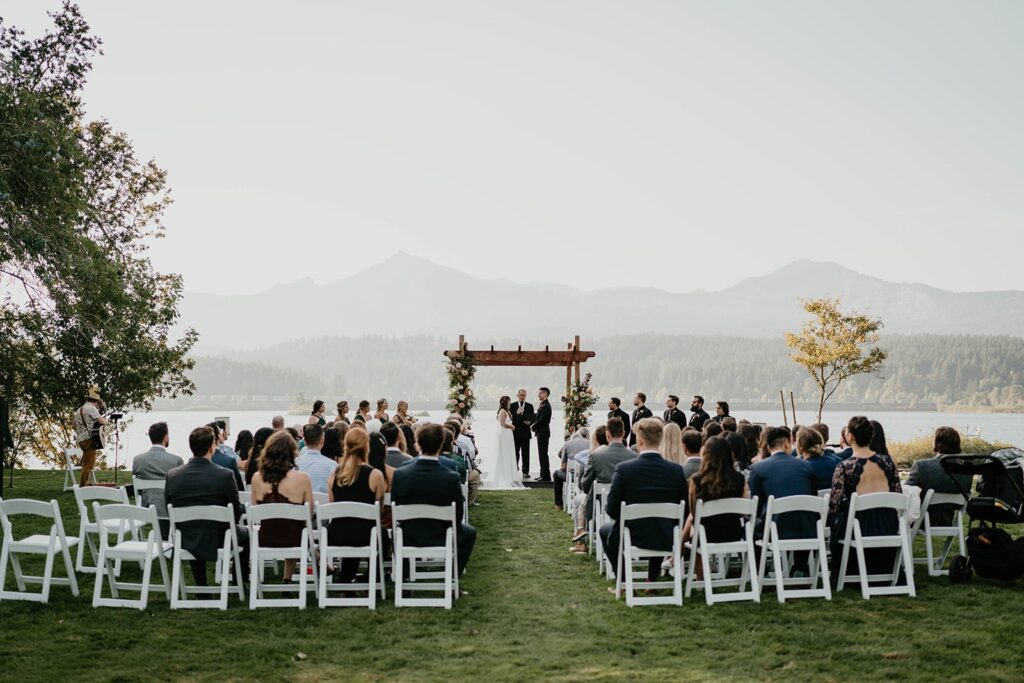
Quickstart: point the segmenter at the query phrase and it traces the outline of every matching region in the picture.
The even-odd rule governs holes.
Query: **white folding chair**
[[[161,588],[170,601],[170,583],[167,570],[166,557],[172,552],[173,544],[162,540],[155,506],[143,509],[133,505],[115,504],[103,505],[93,502],[93,511],[99,531],[100,545],[92,607],[133,607],[142,610],[146,609],[150,588]],[[142,565],[143,575],[140,583],[120,582],[114,571],[113,564],[116,560],[138,562]],[[126,525],[134,525],[140,533],[149,525],[145,540],[123,540],[119,530]],[[155,558],[158,562],[162,583],[151,584],[152,566]],[[119,598],[120,590],[137,591],[141,594],[137,600]],[[109,583],[111,598],[103,598],[103,583]],[[118,534],[118,542],[111,544],[109,538],[112,533]]]
[[[330,503],[329,496],[325,491],[324,493],[318,492],[313,492],[314,506],[319,505],[325,505]]]
[[[846,580],[854,576],[847,574],[849,555],[851,548],[857,552],[858,571],[863,599],[868,599],[874,595],[916,595],[913,573],[913,560],[910,548],[907,513],[910,508],[910,494],[887,492],[861,494],[853,493],[850,498],[847,522],[844,537],[841,541],[842,551],[839,574],[837,578],[837,590],[843,590]],[[881,535],[867,536],[862,533],[857,513],[875,509],[892,509],[898,518],[898,529],[896,535]],[[890,548],[897,550],[892,573],[868,575],[865,560],[865,549]],[[905,585],[898,585],[901,566],[905,568]],[[889,585],[877,586],[869,584],[887,581]]]
[[[456,502],[448,506],[420,505],[394,505],[392,511],[394,544],[392,573],[394,577],[395,607],[410,606],[424,606],[453,608],[453,597],[458,598],[459,584],[457,554],[457,525]],[[444,544],[440,546],[415,546],[406,544],[401,524],[412,520],[420,521],[431,520],[448,523]],[[418,561],[443,562],[443,571],[413,572]],[[406,595],[406,591],[443,591],[440,598],[413,598]],[[406,562],[410,572],[409,580],[404,575]]]
[[[78,474],[82,469],[80,465],[74,465],[74,458],[82,459],[83,453],[82,449],[75,447],[65,449],[65,474],[63,490],[65,492],[71,490],[79,485],[79,478]],[[94,468],[90,473],[90,484],[96,486],[97,482]]]
[[[668,604],[682,606],[683,588],[682,578],[684,571],[681,548],[681,535],[685,518],[685,502],[674,503],[622,504],[618,521],[619,527],[619,550],[617,562],[616,600],[625,589],[626,606]],[[671,554],[674,570],[670,581],[646,581],[649,558],[665,559],[666,550],[646,549],[635,545],[628,522],[645,519],[670,519],[676,522],[672,532],[672,549]],[[642,579],[641,587],[645,590],[657,590],[672,589],[671,595],[641,597],[636,594],[636,578]],[[635,562],[643,565],[638,577],[634,566]]]
[[[250,575],[249,606],[251,610],[260,607],[297,607],[304,610],[307,603],[307,589],[316,587],[316,576],[313,577],[313,585],[309,584],[307,572],[311,566],[315,574],[315,563],[310,562],[313,532],[308,504],[274,503],[250,505],[247,514],[250,536]],[[298,545],[290,547],[261,547],[259,541],[259,528],[265,521],[272,519],[300,521],[305,524]],[[264,584],[262,564],[267,560],[275,561],[293,559],[298,561],[298,582],[293,584]],[[298,591],[294,598],[265,598],[266,593],[286,593]]]
[[[608,580],[615,580],[614,568],[611,563],[607,561],[599,531],[606,521],[604,502],[610,488],[610,483],[603,483],[593,482],[591,491],[593,498],[592,516],[589,527],[590,537],[590,552],[596,553],[599,572],[603,573]]]
[[[762,590],[766,585],[766,569],[768,555],[772,557],[774,580],[778,602],[783,603],[788,598],[824,597],[828,600],[832,599],[828,568],[828,558],[825,531],[829,501],[824,497],[807,495],[779,497],[770,496],[767,500],[764,539],[756,543],[761,549],[760,565],[758,575]],[[817,515],[815,537],[784,539],[780,537],[776,515],[801,512]],[[793,552],[808,552],[809,577],[791,577],[791,559]],[[786,588],[789,586],[805,586],[802,588]]]
[[[98,567],[100,526],[92,517],[91,506],[96,503],[129,505],[129,499],[125,488],[119,487],[93,486],[81,487],[75,486],[74,493],[80,519],[80,523],[78,536],[79,540],[76,556],[76,571],[90,575],[96,573]],[[118,534],[118,542],[123,541],[126,535],[130,534],[134,541],[138,539],[134,526],[122,520],[107,520],[103,531]],[[116,560],[114,571],[115,576],[120,576],[121,560]],[[92,564],[86,565],[86,547],[92,555]]]
[[[576,478],[575,468],[571,461],[566,468],[566,478],[563,487],[563,510],[568,514],[573,514],[573,507],[572,502],[575,496]]]
[[[173,543],[171,609],[217,608],[227,610],[229,594],[236,594],[244,604],[245,598],[240,544],[238,540],[234,514],[231,505],[220,506],[208,505],[175,508],[172,504],[167,506],[170,525],[170,536]],[[212,522],[226,525],[222,547],[218,549],[216,578],[217,586],[189,586],[183,575],[183,563],[196,559],[192,553],[182,547],[182,534],[179,525],[191,522]],[[217,600],[190,599],[189,595],[218,595]]]
[[[132,479],[134,492],[134,502],[139,508],[144,508],[148,507],[143,502],[142,492],[157,490],[162,492],[165,490],[166,480],[160,479],[155,480],[151,479],[142,479],[133,475]]]
[[[947,575],[949,571],[943,568],[955,540],[958,544],[959,555],[967,556],[963,528],[963,516],[967,501],[961,494],[941,493],[928,489],[921,507],[921,515],[912,526],[911,542],[923,533],[926,553],[924,558],[915,557],[914,563],[926,565],[929,576]],[[931,510],[932,506],[956,506],[951,524],[947,526],[933,526],[931,520]],[[940,556],[936,557],[933,543],[934,539],[945,539]]]
[[[18,600],[47,603],[52,585],[66,585],[71,587],[72,594],[77,597],[79,591],[69,548],[78,544],[79,538],[66,536],[57,502],[53,500],[46,502],[29,499],[0,500],[0,528],[4,534],[0,551],[0,600]],[[19,539],[15,538],[11,516],[31,516],[52,520],[48,534],[32,534]],[[24,573],[20,561],[23,555],[45,555],[43,575],[39,576]],[[59,551],[64,563],[67,577],[53,577],[54,561]],[[8,561],[12,566],[18,591],[7,591],[5,585]],[[41,593],[27,592],[26,584],[41,584]]]
[[[376,608],[376,599],[378,591],[382,600],[386,598],[383,540],[383,532],[380,519],[380,503],[368,504],[352,502],[337,502],[317,506],[316,514],[320,525],[319,531],[320,569],[318,585],[318,603],[321,608],[332,606],[365,606],[372,610]],[[367,546],[330,546],[328,535],[328,525],[343,524],[348,520],[362,520],[374,522]],[[327,570],[330,563],[344,559],[366,560],[368,581],[361,583],[333,583]],[[329,597],[331,590],[350,592],[366,592],[366,597]]]
[[[832,488],[825,488],[817,490],[817,496],[824,498],[827,500],[830,499]]]
[[[468,497],[469,499],[468,481],[461,484],[461,487],[463,499],[463,519],[464,523],[469,524],[469,508]]]
[[[696,578],[697,561],[701,562],[705,598],[708,605],[718,602],[749,600],[760,603],[760,589],[754,551],[753,529],[757,508],[757,497],[751,498],[729,498],[710,501],[698,500],[694,515],[693,536],[690,543],[689,568],[685,596],[689,597]],[[741,515],[747,518],[739,522],[744,533],[741,540],[726,542],[709,542],[704,524],[707,519],[718,515]],[[728,578],[727,571],[731,555],[739,555],[741,564],[741,572],[739,578]],[[740,589],[735,592],[715,593],[714,588],[733,587]],[[712,573],[712,563],[718,563],[720,570],[717,576]]]

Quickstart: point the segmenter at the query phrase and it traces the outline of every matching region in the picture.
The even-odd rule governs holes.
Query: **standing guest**
[[[824,447],[825,441],[820,433],[812,428],[804,428],[797,433],[796,448],[798,456],[806,461],[811,466],[814,477],[814,487],[816,491],[831,488],[834,472],[841,460],[830,451],[826,451]]]
[[[727,401],[718,401],[716,404],[716,416],[710,419],[719,422],[730,416],[730,408]]]
[[[349,405],[347,400],[341,400],[336,405],[337,414],[335,418],[335,422],[342,422],[346,424],[352,424],[347,416],[349,409]]]
[[[262,453],[259,467],[252,484],[252,500],[254,504],[281,503],[299,505],[308,505],[310,517],[313,513],[313,492],[310,478],[307,474],[296,469],[297,443],[287,432],[278,432],[269,439]],[[259,544],[263,547],[294,547],[300,544],[302,531],[307,527],[302,520],[266,519],[261,524],[259,531]],[[283,583],[290,584],[295,570],[296,559],[285,559]]]
[[[906,480],[907,484],[919,487],[922,502],[929,489],[939,493],[947,493],[960,494],[964,491],[970,493],[974,477],[966,475],[954,475],[961,488],[959,488],[951,477],[942,469],[939,460],[942,455],[953,455],[962,453],[961,436],[954,427],[940,427],[934,432],[933,445],[934,457],[921,459],[914,462]],[[928,508],[932,526],[951,526],[955,515],[956,506],[942,505]]]
[[[243,429],[238,434],[235,441],[234,450],[237,457],[239,466],[243,471],[247,468],[253,444],[253,434],[250,430]]]
[[[646,407],[646,394],[642,392],[638,392],[635,396],[633,402],[634,408],[632,415],[631,425],[635,425],[638,421],[654,416],[650,409]],[[631,448],[635,446],[636,440],[635,435],[631,432],[629,438],[629,445]]]
[[[167,471],[164,494],[167,503],[177,508],[203,505],[232,506],[241,553],[241,564],[248,567],[249,536],[246,527],[237,524],[243,514],[237,486],[230,472],[211,461],[216,448],[216,437],[212,428],[205,426],[193,430],[189,437],[189,446],[192,456],[189,462]],[[218,550],[222,547],[226,525],[220,523],[199,520],[180,524],[176,528],[181,532],[183,548],[195,558],[190,564],[195,583],[200,586],[208,585],[206,570],[208,561],[217,561]]]
[[[353,419],[364,423],[368,422],[372,418],[369,412],[370,406],[369,401],[364,399],[359,402],[357,413]]]
[[[102,446],[93,443],[92,430],[95,425],[103,426],[108,424],[107,419],[100,415],[100,408],[103,404],[97,388],[91,388],[88,393],[82,406],[76,411],[73,420],[76,441],[83,453],[81,462],[80,487],[84,487],[89,484],[92,471],[94,469],[98,451]]]
[[[682,465],[684,458],[682,439],[682,431],[675,422],[670,422],[665,425],[662,440],[659,450],[664,459],[674,463]]]
[[[326,408],[325,406],[325,402],[321,400],[316,400],[313,405],[313,409],[309,418],[306,424],[314,424],[323,427],[327,424],[324,416]]]
[[[245,483],[251,485],[253,477],[258,469],[258,464],[260,455],[268,439],[276,432],[271,428],[264,427],[257,430],[254,436],[254,441],[250,456],[246,463],[246,468]]]
[[[608,405],[609,411],[607,415],[608,419],[615,418],[620,419],[623,423],[625,431],[625,436],[624,443],[628,444],[631,433],[630,427],[631,423],[629,414],[620,408],[621,404],[620,398],[612,397],[609,401]]]
[[[330,427],[324,430],[324,441],[321,450],[321,454],[335,463],[339,463],[343,453],[343,439],[346,432],[347,434],[347,427],[346,423],[336,422],[342,429],[335,427]]]
[[[687,428],[681,435],[682,446],[684,458],[681,463],[686,481],[689,482],[696,473],[700,470],[702,462],[701,457],[701,452],[704,441],[701,432],[692,428]]]
[[[390,422],[381,426],[380,434],[384,439],[386,447],[386,461],[389,466],[397,468],[403,466],[414,459],[412,456],[402,451],[399,444],[403,437],[402,430],[395,424]]]
[[[710,418],[710,417],[703,407],[705,401],[703,397],[699,395],[695,395],[692,399],[691,404],[692,415],[687,425],[701,431]]]
[[[353,432],[351,438],[346,437],[345,452],[340,464],[329,477],[329,502],[354,502],[372,505],[383,500],[386,490],[385,476],[382,472],[368,464],[369,436],[360,430]],[[369,544],[372,530],[376,526],[375,522],[368,520],[339,518],[332,521],[328,529],[328,541],[331,546],[365,546]],[[344,558],[341,562],[339,581],[343,583],[352,582],[355,578],[360,562],[358,558]]]
[[[682,429],[688,426],[686,417],[684,412],[678,409],[679,396],[673,395],[668,395],[666,402],[666,409],[663,414],[663,423],[674,422]]]
[[[449,506],[454,502],[457,526],[457,537],[458,573],[463,573],[476,541],[476,530],[463,521],[464,501],[458,475],[442,466],[438,460],[443,441],[443,428],[437,424],[424,424],[417,433],[417,442],[420,455],[415,461],[395,471],[392,487],[392,505],[406,505],[419,504]],[[412,520],[401,524],[405,542],[412,546],[438,546],[444,544],[446,531],[451,527],[447,522],[425,520]]]
[[[271,427],[274,432],[280,431],[285,428],[285,422],[283,416],[278,415],[273,417],[271,423]]]
[[[596,449],[591,453],[586,467],[580,481],[580,488],[587,496],[585,515],[588,520],[593,517],[593,483],[611,483],[614,474],[618,465],[637,456],[623,443],[624,433],[624,424],[617,418],[610,418],[606,426],[607,445]]]
[[[411,425],[418,421],[416,417],[408,413],[409,406],[407,401],[400,400],[397,405],[397,409],[396,414],[391,418],[395,423],[400,425]]]
[[[216,421],[207,425],[214,433],[216,441],[215,445],[216,449],[212,457],[213,463],[231,471],[236,483],[238,490],[244,490],[244,480],[240,471],[237,458],[232,454],[221,448],[224,443],[225,437],[225,432]]]
[[[382,424],[390,421],[387,411],[389,407],[388,401],[384,398],[382,398],[377,401],[377,407],[374,418],[380,421]]]
[[[532,436],[530,427],[535,418],[534,406],[526,400],[528,394],[524,388],[517,391],[517,400],[511,407],[511,413],[513,425],[513,435],[517,466],[521,466],[522,478],[525,482],[530,476],[530,443]]]
[[[169,434],[166,422],[159,422],[149,426],[148,435],[152,446],[149,450],[135,457],[132,462],[132,476],[144,480],[157,480],[164,481],[169,471],[184,464],[182,458],[169,452]],[[162,538],[168,539],[169,524],[164,491],[157,489],[146,489],[139,492],[143,507],[156,506],[161,528]]]
[[[817,492],[813,469],[806,461],[792,457],[791,433],[787,427],[769,427],[766,432],[765,442],[772,455],[761,462],[751,466],[748,482],[751,496],[758,497],[758,508],[755,535],[760,538],[766,521],[764,517],[769,496],[777,498],[796,495],[806,495],[815,496]],[[781,539],[815,537],[817,516],[812,513],[796,512],[775,516]]]
[[[299,471],[309,476],[313,492],[326,494],[330,490],[329,479],[339,463],[333,458],[323,455],[322,450],[325,440],[324,428],[317,424],[307,424],[303,430],[306,447],[297,459],[296,464]]]
[[[618,571],[619,537],[618,518],[622,504],[649,503],[678,503],[686,498],[686,484],[682,469],[679,465],[664,460],[657,450],[663,438],[663,423],[650,417],[634,425],[639,453],[635,458],[622,462],[615,468],[606,502],[606,513],[611,521],[602,526],[599,533],[608,559]],[[634,520],[628,523],[633,541],[638,546],[646,549],[670,551],[673,547],[673,521],[668,519]],[[660,571],[660,563],[656,558],[649,562],[648,578],[652,581],[656,579]]]
[[[549,401],[550,390],[546,387],[540,387],[538,394],[538,406],[536,415],[531,428],[537,439],[538,458],[540,469],[540,475],[535,481],[551,481],[551,476],[548,453],[550,437],[550,426],[552,411]]]
[[[881,424],[875,420],[871,420],[871,423],[874,430],[874,435],[870,447],[873,452],[888,456],[889,456],[884,429]]]
[[[750,457],[745,439],[737,433],[723,431],[721,435],[729,446],[733,454],[734,465],[738,471],[743,472],[750,468]]]
[[[738,424],[735,418],[731,416],[727,416],[722,419],[718,423],[722,425],[723,432],[728,433],[736,433],[738,430]]]

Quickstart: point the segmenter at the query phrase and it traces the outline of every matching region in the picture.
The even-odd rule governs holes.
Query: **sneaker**
[[[587,545],[581,542],[579,542],[570,547],[570,552],[574,554],[588,554],[588,549]]]
[[[588,532],[585,530],[578,530],[574,535],[571,540],[574,543],[578,543],[588,536]]]

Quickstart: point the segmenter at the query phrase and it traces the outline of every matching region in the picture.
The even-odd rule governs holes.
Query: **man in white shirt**
[[[318,424],[308,424],[303,427],[303,437],[305,444],[305,450],[296,461],[297,469],[310,477],[313,491],[319,493],[327,493],[329,478],[339,464],[321,453],[324,441],[324,428]]]
[[[100,415],[99,407],[103,404],[98,392],[98,388],[94,386],[90,388],[84,403],[76,412],[73,419],[73,424],[76,435],[76,440],[83,453],[81,462],[80,487],[87,486],[94,466],[99,448],[95,447],[92,440],[92,429],[95,424],[106,425],[108,420]]]

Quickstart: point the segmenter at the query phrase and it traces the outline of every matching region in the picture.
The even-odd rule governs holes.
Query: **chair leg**
[[[773,569],[775,573],[775,580],[778,603],[785,603],[785,588],[784,584],[785,575],[782,568],[782,564],[779,551],[774,546],[774,538],[771,546],[767,544],[762,548],[762,553],[771,552],[773,561]]]
[[[862,537],[859,524],[859,521],[855,521],[854,534],[854,539],[858,562],[858,574],[862,592],[862,596],[865,600],[870,599],[870,594],[866,562],[866,555],[862,543]]]
[[[152,573],[152,552],[149,552],[143,564],[143,574],[141,584],[141,591],[139,607],[140,611],[145,611],[148,602],[150,582]]]
[[[51,538],[51,545],[46,555],[42,580],[42,589],[41,598],[44,603],[48,601],[53,572],[55,556],[55,551],[53,545],[54,538]]]
[[[16,552],[10,552],[9,557],[14,573],[19,592],[26,592],[27,588],[24,579],[24,573],[20,564],[20,558]]]

